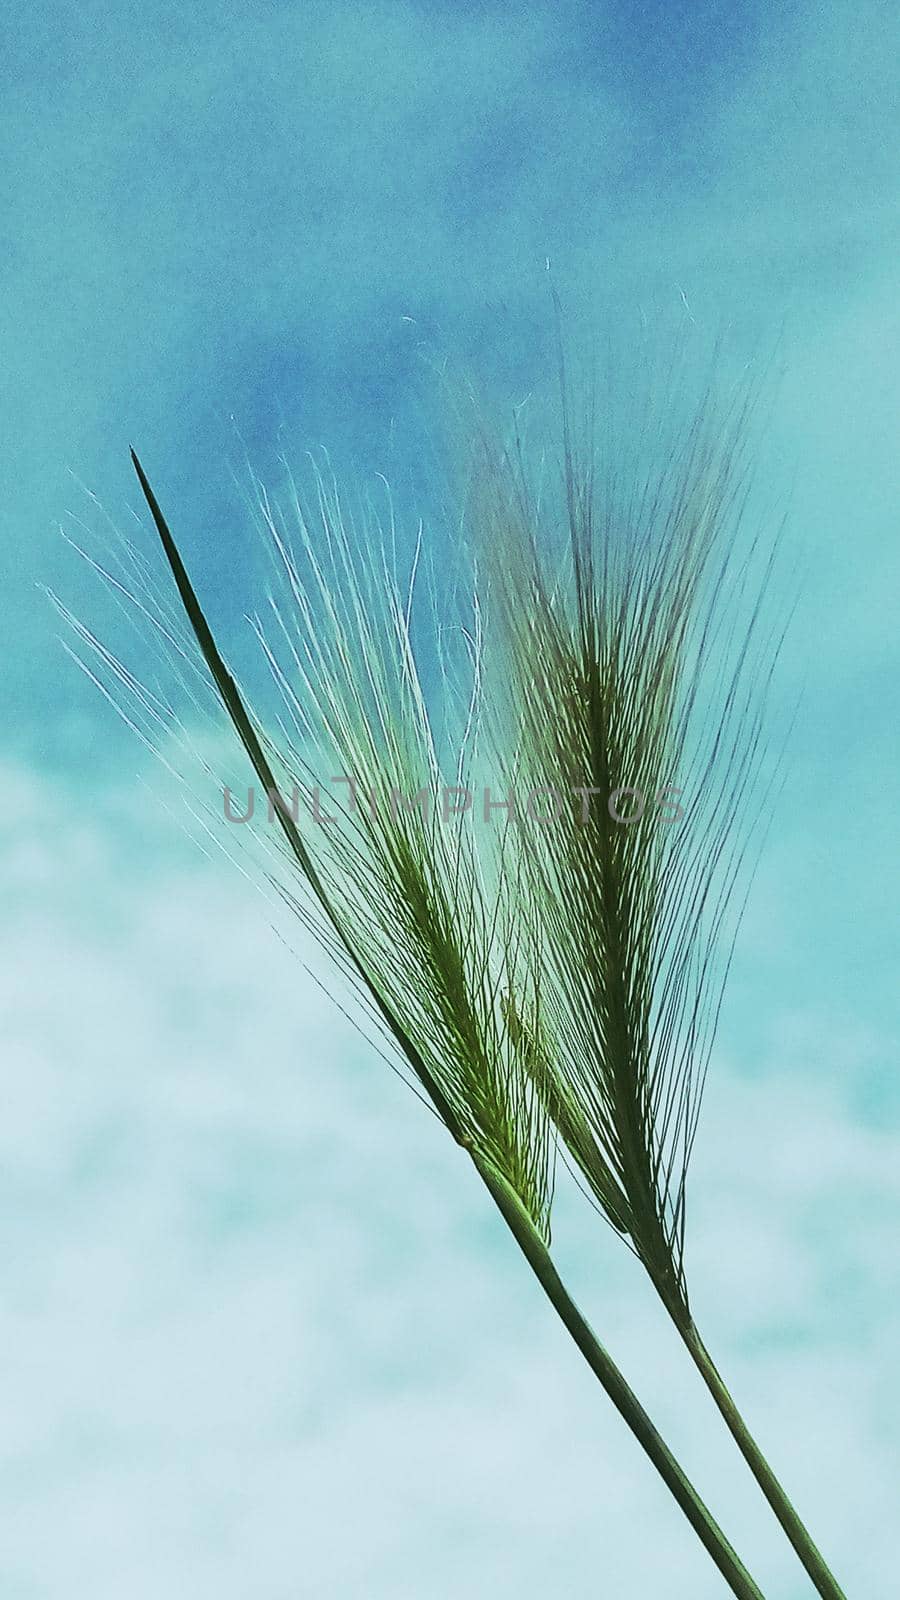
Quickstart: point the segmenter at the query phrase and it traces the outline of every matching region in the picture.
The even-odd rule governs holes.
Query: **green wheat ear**
[[[446,826],[419,806],[399,806],[390,817],[362,802],[339,807],[335,826],[323,827],[281,799],[274,809],[283,845],[271,880],[351,984],[383,1039],[411,1072],[413,1085],[466,1151],[547,1296],[597,1378],[668,1487],[731,1590],[741,1600],[763,1600],[757,1587],[619,1371],[569,1295],[548,1251],[556,1119],[575,1141],[590,1134],[576,1106],[554,1088],[543,1058],[543,927],[515,830],[506,828],[488,853],[478,851],[475,832]],[[263,787],[284,797],[293,782],[350,772],[363,795],[368,785],[408,794],[446,777],[448,750],[453,756],[450,780],[462,785],[473,766],[480,707],[481,656],[477,600],[472,632],[464,631],[473,669],[462,694],[455,691],[452,665],[438,649],[439,681],[455,706],[440,737],[429,717],[411,632],[414,578],[402,593],[381,541],[369,539],[369,559],[359,560],[335,489],[317,472],[313,508],[303,507],[294,485],[287,519],[261,492],[259,507],[278,571],[282,598],[271,597],[272,637],[253,622],[285,707],[276,740],[268,735],[225,664],[149,481],[135,455],[134,462],[190,627],[186,634],[138,551],[123,543],[108,567],[88,557],[117,597],[131,603],[166,655],[168,666],[203,716],[210,715],[209,681]],[[81,664],[150,747],[187,733],[160,683],[142,681],[64,608],[59,606],[97,665]]]
[[[324,745],[352,777],[360,796],[340,828],[315,827],[305,836],[287,804],[276,812],[298,877],[281,890],[297,913],[307,919],[303,891],[311,891],[328,946],[380,1020],[454,1138],[506,1182],[543,1239],[549,1238],[551,1129],[519,1051],[509,1046],[497,1005],[498,984],[518,981],[523,939],[516,929],[506,878],[486,889],[468,829],[445,827],[435,809],[405,803],[421,786],[423,768],[433,778],[440,778],[438,755],[410,641],[409,609],[384,571],[380,588],[355,561],[337,502],[327,508],[326,559],[305,539],[306,571],[272,522],[273,540],[295,608],[293,619],[273,607],[291,654],[295,683],[290,682],[263,636],[259,634],[298,734],[314,716]],[[257,775],[267,792],[307,782],[309,761],[287,730],[279,752],[281,783],[221,656],[141,463],[131,455],[200,650]],[[313,614],[328,618],[328,627],[312,627]]]
[[[771,786],[761,784],[765,696],[784,629],[762,628],[773,552],[759,564],[759,542],[740,531],[749,486],[747,445],[755,393],[745,382],[724,407],[708,393],[687,424],[648,414],[643,458],[621,482],[622,439],[604,456],[590,418],[584,441],[573,442],[562,365],[563,447],[556,513],[532,493],[520,438],[503,448],[473,411],[474,452],[469,490],[492,605],[484,597],[494,648],[494,753],[500,761],[515,730],[514,771],[525,788],[547,786],[570,799],[535,824],[518,812],[519,840],[542,937],[542,1034],[525,1058],[534,1072],[535,1087],[571,1158],[605,1215],[642,1262],[777,1517],[823,1600],[843,1600],[842,1591],[747,1428],[700,1338],[690,1307],[685,1262],[686,1183],[706,1071],[741,907],[736,894],[749,841]],[[621,789],[629,793],[624,812],[606,802]]]

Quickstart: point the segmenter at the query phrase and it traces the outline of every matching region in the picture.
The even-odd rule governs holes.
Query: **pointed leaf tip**
[[[146,494],[149,487],[148,481],[136,452],[133,447],[129,447],[132,464],[135,470],[142,488]]]

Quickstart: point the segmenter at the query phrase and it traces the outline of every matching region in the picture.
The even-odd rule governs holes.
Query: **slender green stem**
[[[673,1317],[683,1340],[717,1405],[728,1427],[768,1502],[814,1585],[822,1600],[846,1600],[846,1597],[747,1427],[693,1322],[684,1327]]]
[[[658,1471],[732,1591],[741,1600],[765,1600],[761,1592],[667,1446],[643,1407],[571,1298],[557,1272],[548,1251],[524,1208],[499,1173],[470,1151],[484,1181],[547,1296],[600,1383]]]

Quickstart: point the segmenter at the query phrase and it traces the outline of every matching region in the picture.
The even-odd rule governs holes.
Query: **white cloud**
[[[56,874],[33,885],[29,914],[4,928],[2,971],[7,1032],[0,1131],[0,1216],[4,1538],[0,1574],[9,1595],[159,1596],[390,1598],[608,1592],[714,1600],[722,1584],[540,1296],[467,1166],[445,1135],[330,1008],[267,928],[247,885],[201,862],[157,855],[157,871],[129,870],[116,831],[78,820],[46,779],[8,773],[7,791],[27,800],[0,858],[8,905],[20,906],[22,852],[44,852],[50,818]],[[691,1254],[694,1301],[722,1366],[851,1593],[885,1593],[893,1540],[889,1506],[900,1447],[900,1400],[893,1372],[897,1296],[891,1244],[900,1216],[897,1136],[856,1125],[839,1095],[783,1074],[749,1083],[721,1061],[711,1084],[692,1191]],[[556,1223],[560,1258],[602,1333],[772,1593],[800,1597],[806,1590],[630,1258],[567,1190]]]

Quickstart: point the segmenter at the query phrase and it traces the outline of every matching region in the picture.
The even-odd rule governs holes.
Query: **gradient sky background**
[[[103,632],[108,607],[55,529],[88,506],[73,472],[125,527],[138,504],[127,447],[136,444],[218,616],[240,616],[252,572],[225,464],[238,434],[264,476],[285,428],[369,473],[412,469],[422,351],[464,358],[505,402],[549,381],[547,257],[574,320],[622,332],[690,317],[702,338],[726,325],[736,353],[778,348],[781,374],[761,466],[805,576],[780,678],[787,698],[806,683],[787,775],[737,949],[691,1187],[692,1290],[727,1375],[853,1598],[892,1594],[898,1547],[900,1122],[897,985],[898,467],[898,17],[892,5],[667,4],[99,5],[18,12],[3,38],[0,377],[5,689],[1,850],[4,1039],[0,1174],[0,1592],[12,1600],[78,1595],[133,1600],[406,1600],[555,1595],[714,1600],[723,1585],[540,1300],[449,1142],[343,1025],[268,930],[252,890],[225,866],[204,861],[147,802],[141,753],[62,653],[45,583]],[[593,1317],[775,1600],[808,1594],[624,1253],[573,1206],[560,1249]]]

